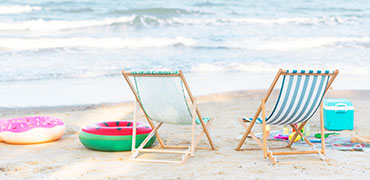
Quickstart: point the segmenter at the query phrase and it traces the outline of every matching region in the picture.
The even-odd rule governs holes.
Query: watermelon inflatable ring
[[[15,118],[0,120],[0,140],[10,144],[30,144],[43,143],[58,140],[63,136],[65,129],[64,123],[60,119],[46,116],[37,116],[33,117],[29,117]]]
[[[127,151],[131,150],[132,142],[133,121],[112,121],[108,122],[102,122],[98,123],[82,128],[79,135],[80,140],[82,144],[88,148],[93,150],[104,151]],[[136,122],[136,147],[138,147],[152,130],[152,128],[144,123]],[[145,147],[149,147],[153,144],[155,140],[155,135],[149,141]]]

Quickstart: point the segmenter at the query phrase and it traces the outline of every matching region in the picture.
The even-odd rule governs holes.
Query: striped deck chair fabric
[[[279,125],[286,125],[299,123],[307,120],[312,117],[319,107],[324,95],[330,76],[326,75],[321,76],[319,75],[315,76],[309,75],[283,75],[282,83],[278,99],[272,112],[266,119],[266,124]],[[331,71],[315,71],[311,70],[307,71],[303,70],[300,71],[294,70],[292,71],[286,71],[289,73],[306,73],[329,74]],[[262,119],[258,117],[257,122],[261,124]],[[254,118],[249,118],[250,122]]]
[[[184,163],[189,157],[194,155],[194,152],[202,136],[206,135],[210,145],[210,148],[204,147],[198,147],[200,148],[213,150],[215,149],[207,128],[211,123],[214,118],[202,117],[200,113],[195,99],[192,95],[182,72],[183,71],[149,71],[127,72],[121,71],[134,94],[136,99],[135,104],[133,122],[134,120],[134,125],[137,119],[136,110],[136,105],[139,104],[148,122],[152,128],[152,130],[143,142],[136,148],[135,140],[132,140],[132,155],[129,159],[137,161],[154,162],[179,163]],[[191,125],[191,136],[184,136],[187,137],[191,137],[190,145],[185,146],[180,146],[166,145],[164,141],[160,138],[158,130],[163,124]],[[182,158],[181,161],[176,161],[138,158],[139,153],[150,153],[167,153],[182,154]],[[153,135],[157,137],[159,144],[159,149],[143,149]],[[196,124],[200,124],[201,131],[199,135],[195,136]],[[132,138],[136,137],[136,131],[133,131]],[[154,125],[152,121],[158,121],[157,125]],[[174,150],[167,150],[169,149],[176,149]]]
[[[292,71],[280,69],[262,101],[253,118],[246,119],[244,118],[239,120],[246,129],[236,149],[238,151],[240,151],[243,144],[248,136],[251,136],[257,143],[263,152],[265,158],[269,158],[274,164],[277,163],[276,155],[307,154],[318,154],[321,159],[325,159],[325,139],[321,138],[322,147],[319,151],[301,131],[309,120],[319,108],[322,102],[324,96],[338,74],[340,70],[330,71],[323,71],[303,70],[299,71],[295,70]],[[285,148],[290,148],[298,135],[303,138],[303,140],[314,149],[310,151],[289,151],[273,152],[268,148],[267,143],[268,130],[265,129],[267,124],[276,125],[290,125],[295,131]],[[266,116],[266,103],[273,89],[281,76],[282,76],[282,82],[278,98],[274,107],[270,115]],[[258,139],[252,131],[253,126],[256,123],[262,123],[262,130],[263,134],[262,141]],[[323,116],[320,112],[320,118],[321,134],[324,138]],[[244,121],[250,121],[249,127],[244,124]],[[266,117],[265,121],[257,116],[260,116]],[[302,123],[297,127],[292,124]]]
[[[180,77],[160,77],[134,76],[133,79],[136,92],[144,110],[144,111],[149,118],[154,121],[169,123],[174,124],[182,124],[184,125],[192,123],[192,117],[189,105],[188,105],[183,82]]]
[[[134,87],[144,111],[148,118],[154,121],[167,123],[174,124],[184,125],[188,125],[192,124],[192,114],[190,109],[192,109],[191,103],[187,103],[189,98],[186,94],[186,90],[184,86],[184,82],[182,80],[179,76],[153,77],[147,76],[133,76]],[[140,71],[138,72],[130,72],[133,74],[156,74],[175,75],[179,73],[178,71],[150,71],[146,72]],[[202,119],[206,122],[210,120],[209,116]],[[200,123],[199,118],[196,118],[196,123],[199,124]]]

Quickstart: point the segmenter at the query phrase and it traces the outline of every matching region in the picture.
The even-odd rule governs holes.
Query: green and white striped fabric
[[[333,72],[327,71],[315,71],[311,70],[307,71],[303,70],[300,71],[295,70],[291,71],[286,71],[294,74],[292,75],[283,75],[283,79],[282,84],[277,102],[272,112],[266,119],[266,124],[279,125],[283,125],[294,124],[302,122],[307,120],[311,118],[317,110],[323,98],[326,89],[328,84],[328,81],[331,76],[327,75],[293,75],[296,73],[309,73],[328,74]],[[259,117],[258,122],[262,121]],[[250,117],[249,120],[253,120]]]
[[[131,73],[131,74],[138,75],[174,75],[179,73],[179,71],[134,71],[132,72]]]
[[[173,124],[178,124],[187,125],[192,124],[192,118],[191,109],[187,101],[187,97],[185,93],[186,90],[183,82],[181,78],[176,76],[172,77],[157,77],[137,76],[133,76],[134,87],[140,101],[146,114],[151,120],[161,122]]]

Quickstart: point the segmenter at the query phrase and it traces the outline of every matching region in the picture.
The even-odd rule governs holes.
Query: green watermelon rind
[[[101,151],[130,151],[132,146],[132,135],[116,136],[99,135],[83,132],[85,131],[81,131],[79,135],[80,140],[83,145],[89,149]],[[136,135],[136,148],[142,143],[147,136],[149,134],[143,134],[139,135]],[[155,141],[156,139],[154,135],[149,141],[144,148],[150,147]]]

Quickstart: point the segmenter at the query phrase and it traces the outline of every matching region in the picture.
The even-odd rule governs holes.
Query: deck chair
[[[267,92],[266,96],[262,100],[261,104],[253,118],[245,119],[239,119],[246,129],[239,144],[236,149],[238,151],[242,150],[241,148],[247,137],[250,136],[256,141],[258,145],[263,151],[264,158],[269,157],[273,164],[277,163],[276,155],[305,154],[318,154],[323,159],[325,159],[325,143],[324,134],[322,101],[325,94],[340,71],[336,69],[334,72],[326,71],[303,71],[305,70],[299,71],[295,70],[291,71],[280,69]],[[286,148],[290,148],[299,134],[302,137],[306,143],[314,149],[310,151],[299,151],[277,152],[272,152],[268,147],[266,143],[267,134],[265,126],[269,124],[274,125],[290,125],[295,130],[295,134],[289,142]],[[320,106],[320,114],[321,136],[322,149],[317,151],[316,147],[300,132],[310,118],[312,117]],[[270,115],[266,119],[266,114],[265,105],[274,87],[279,79],[282,75],[282,84],[280,90],[279,96],[273,109]],[[252,131],[251,131],[255,123],[261,123],[263,132],[262,142],[258,139]],[[249,127],[243,123],[250,121]],[[301,123],[299,127],[293,125],[298,123]],[[262,118],[259,117],[262,111]]]
[[[196,101],[191,92],[182,72],[183,71],[159,71],[137,72],[127,72],[121,71],[136,98],[134,112],[134,122],[132,148],[132,155],[129,159],[136,161],[157,162],[180,163],[184,163],[189,157],[194,155],[194,149],[210,149],[214,150],[215,148],[207,128],[213,120],[213,118],[206,118],[202,117],[198,109]],[[165,145],[163,141],[159,135],[158,130],[163,123],[186,125],[192,125],[191,142],[189,146],[171,146]],[[152,129],[151,132],[137,149],[135,145],[136,129],[136,107],[138,103]],[[139,153],[165,153],[182,154],[182,160],[180,161],[146,159],[138,158]],[[143,149],[144,147],[153,136],[156,135],[158,142],[159,140],[160,149]],[[205,134],[209,141],[210,147],[197,147],[201,137]],[[196,138],[195,135],[196,124],[200,124],[202,129],[201,133]],[[157,126],[154,125],[153,120],[158,122]],[[189,103],[187,99],[190,99]]]

